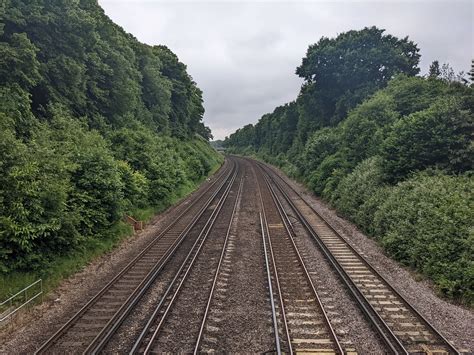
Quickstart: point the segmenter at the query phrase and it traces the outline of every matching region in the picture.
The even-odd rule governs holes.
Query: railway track
[[[257,197],[257,186],[253,173],[253,168],[244,159],[244,179],[235,217],[227,233],[225,253],[221,253],[219,267],[214,276],[213,287],[209,295],[205,314],[202,318],[201,328],[193,353],[262,353],[274,348],[273,334],[271,330],[270,306],[266,289],[266,282],[267,278],[263,263],[263,253],[258,212],[260,203]]]
[[[256,174],[259,187],[259,195],[261,202],[261,209],[262,235],[269,286],[276,349],[277,353],[294,353],[345,354],[332,327],[298,249],[293,239],[293,232],[291,228],[291,222],[268,179],[258,168]]]
[[[223,201],[229,188],[237,173],[237,166],[231,158],[229,163],[211,184],[206,188],[157,236],[126,266],[106,285],[93,297],[67,322],[35,352],[36,354],[51,353],[94,353],[100,351],[119,326],[151,285],[168,261],[178,249],[185,239],[189,239],[207,226],[209,221],[214,214],[214,207]]]
[[[142,354],[172,352],[198,353],[209,309],[216,289],[217,281],[227,249],[230,230],[242,190],[243,181],[242,172],[229,185],[228,192],[229,198],[215,207],[215,212],[207,229],[203,230],[172,280],[132,348],[130,354]]]
[[[268,181],[277,193],[291,207],[291,211],[312,237],[321,249],[328,260],[337,272],[348,289],[373,326],[382,338],[390,352],[397,354],[459,354],[461,353],[399,293],[395,290],[385,278],[381,275],[320,215],[309,205],[303,197],[276,173],[261,163],[256,163],[264,171]]]
[[[218,343],[226,338],[225,327],[231,324],[232,318],[226,317],[226,322],[215,324],[215,315],[227,310],[218,307],[226,293],[232,265],[230,254],[234,247],[232,238],[240,236],[236,233],[237,224],[232,228],[243,191],[245,177],[251,175],[255,196],[247,199],[258,201],[260,214],[261,245],[264,259],[275,348],[270,350],[279,353],[353,354],[352,345],[343,349],[324,308],[303,257],[304,252],[294,240],[304,229],[317,245],[384,343],[388,352],[396,354],[461,354],[458,350],[447,340],[401,295],[320,215],[307,202],[293,187],[266,165],[252,160],[230,157],[212,183],[178,212],[178,216],[105,286],[93,297],[66,323],[38,349],[35,353],[80,353],[95,354],[105,350],[126,332],[127,326],[121,327],[125,321],[131,320],[142,327],[129,336],[124,349],[131,349],[130,354],[145,354],[161,352],[184,352],[197,354],[215,349],[225,349]],[[146,293],[153,289],[156,303],[146,303]],[[139,318],[134,310],[148,309]]]
[[[244,181],[242,177],[235,201],[223,244],[214,276],[212,281],[212,285],[207,298],[206,306],[199,330],[194,349],[194,355],[196,355],[202,350],[201,346],[204,340],[212,337],[208,336],[205,336],[207,327],[212,329],[212,326],[208,324],[208,319],[212,303],[214,299],[216,292],[219,291],[225,292],[226,290],[227,278],[228,280],[227,274],[224,274],[223,269],[227,270],[230,268],[229,253],[230,251],[229,244],[231,229],[240,199],[242,194],[243,184]]]

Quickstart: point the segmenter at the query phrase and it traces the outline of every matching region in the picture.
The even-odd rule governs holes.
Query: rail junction
[[[86,300],[81,308],[37,349],[36,354],[84,353],[89,354],[124,352],[129,354],[170,353],[193,353],[247,351],[267,353],[357,354],[358,345],[341,341],[336,323],[328,315],[330,311],[321,299],[322,291],[314,281],[313,274],[318,272],[309,267],[298,239],[310,238],[313,246],[322,252],[327,263],[336,273],[346,292],[364,315],[373,332],[383,345],[386,353],[401,354],[461,354],[458,350],[420,313],[327,221],[313,209],[303,196],[270,167],[254,160],[229,156],[221,169],[190,202],[179,209],[174,220],[156,235],[150,243],[96,294]],[[248,315],[237,310],[238,305],[249,305]],[[232,344],[228,337],[232,332],[237,340]],[[240,242],[251,234],[259,237]],[[252,205],[257,213],[248,212]]]

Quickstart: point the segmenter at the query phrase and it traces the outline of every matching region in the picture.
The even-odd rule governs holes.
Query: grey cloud
[[[264,114],[283,104],[296,98],[302,82],[294,73],[309,45],[318,41],[321,36],[333,37],[344,31],[375,25],[398,37],[408,36],[420,46],[422,57],[421,63],[422,73],[426,72],[430,62],[436,59],[450,63],[456,71],[468,71],[473,54],[473,1],[467,1],[276,1],[207,1],[98,0],[108,15],[115,21],[142,41],[151,44],[164,44],[170,47],[188,67],[190,73],[203,91],[206,111],[204,119],[216,138],[222,138],[247,123],[254,123]]]

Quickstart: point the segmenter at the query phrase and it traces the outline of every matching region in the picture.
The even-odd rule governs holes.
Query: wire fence
[[[0,324],[2,324],[13,317],[13,315],[26,306],[35,300],[43,295],[43,286],[42,279],[39,279],[21,290],[1,303],[0,304]]]

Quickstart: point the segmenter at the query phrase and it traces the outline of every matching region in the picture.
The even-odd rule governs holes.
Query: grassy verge
[[[38,271],[32,272],[25,272],[17,271],[0,275],[0,302],[4,300],[30,284],[40,278],[43,279],[43,289],[46,294],[56,288],[62,280],[79,271],[92,261],[115,248],[125,239],[129,237],[133,234],[133,229],[128,225],[123,222],[118,222],[111,228],[100,238],[92,238],[83,243],[81,247],[63,256],[59,256],[50,262],[48,266]],[[212,168],[208,175],[203,177],[197,181],[183,185],[172,197],[162,204],[133,211],[134,218],[148,222],[157,214],[163,211],[183,198],[195,191],[206,178],[216,172],[220,167],[222,163],[218,162]]]

